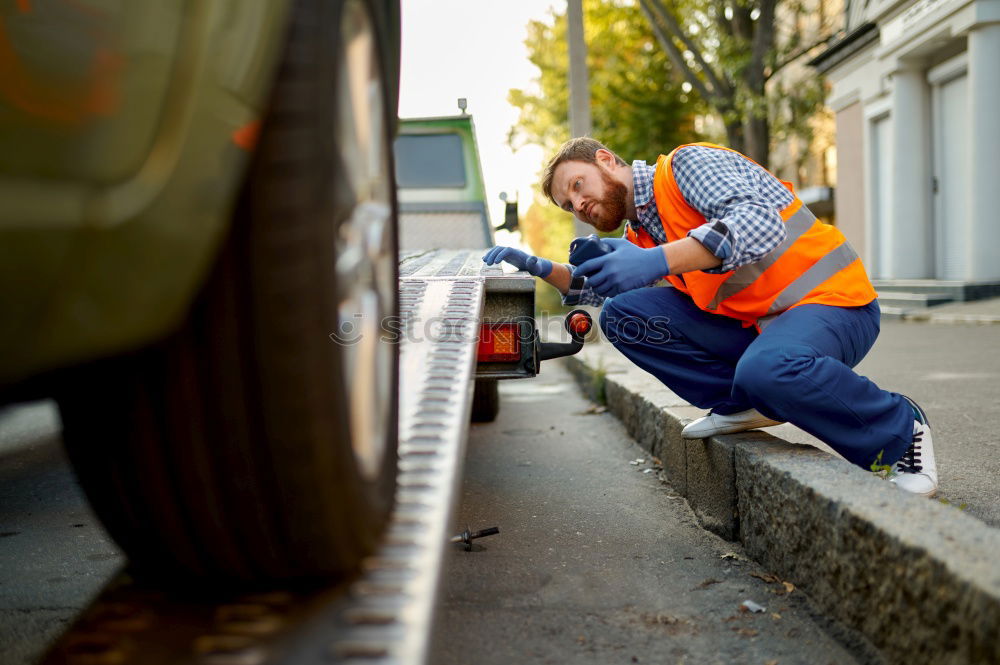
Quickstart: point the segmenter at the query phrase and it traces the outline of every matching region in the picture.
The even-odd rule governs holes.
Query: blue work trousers
[[[891,464],[900,458],[912,441],[913,410],[901,395],[880,389],[873,381],[852,371],[872,346],[879,333],[880,310],[876,301],[861,307],[840,307],[811,304],[798,306],[783,313],[760,333],[738,320],[701,311],[688,296],[670,287],[651,287],[629,291],[606,300],[599,321],[605,336],[629,359],[693,405],[727,416],[753,407],[769,418],[790,422],[820,439],[848,460],[866,469],[882,454],[882,463]]]

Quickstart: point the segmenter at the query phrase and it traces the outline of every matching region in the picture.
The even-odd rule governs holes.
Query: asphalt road
[[[90,599],[122,564],[122,557],[116,546],[109,540],[88,506],[64,455],[59,437],[60,427],[54,406],[50,401],[0,409],[0,662],[4,665],[27,665],[40,657],[45,648],[88,603]]]
[[[878,662],[868,645],[814,614],[807,598],[747,559],[740,548],[699,528],[685,503],[659,477],[649,456],[630,439],[618,421],[606,413],[593,413],[563,367],[548,362],[537,379],[501,383],[502,407],[497,422],[472,427],[455,529],[500,526],[501,534],[478,541],[470,553],[458,544],[448,552],[431,662],[436,664],[493,663],[709,663],[808,664]],[[767,609],[759,614],[740,610],[747,599]]]

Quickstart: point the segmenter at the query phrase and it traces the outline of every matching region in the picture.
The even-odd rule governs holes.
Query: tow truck
[[[500,266],[485,267],[479,264],[479,257],[494,244],[494,230],[490,219],[473,116],[467,112],[467,99],[459,98],[460,115],[401,119],[394,147],[399,208],[400,275],[408,279],[414,274],[427,275],[457,271],[467,275],[478,274],[486,279],[471,414],[473,422],[488,422],[496,419],[500,406],[498,380],[526,378],[535,375],[544,356],[539,350],[534,313],[534,279],[523,273],[505,273]],[[517,204],[507,201],[504,223],[496,229],[514,230],[517,226]]]
[[[397,208],[392,155],[399,58],[399,6],[390,0],[257,0],[172,5],[138,0],[128,3],[8,2],[0,17],[13,75],[0,82],[0,322],[0,400],[6,403],[55,396],[60,407],[64,444],[93,509],[130,560],[52,646],[42,662],[78,665],[129,663],[223,665],[351,662],[424,663],[441,558],[453,529],[449,519],[477,382],[534,375],[542,360],[578,350],[591,323],[583,312],[569,316],[569,342],[542,344],[533,320],[533,278],[482,265],[481,250],[425,247],[398,253]]]
[[[429,250],[403,254],[399,274],[400,321],[398,477],[394,506],[378,549],[362,561],[360,576],[333,583],[260,585],[228,591],[212,587],[196,591],[133,578],[127,571],[120,573],[50,650],[43,665],[84,665],[134,662],[155,665],[325,665],[332,663],[412,665],[426,664],[444,552],[449,542],[467,542],[478,534],[455,534],[452,513],[460,484],[476,377],[523,378],[536,375],[541,361],[579,352],[592,325],[590,314],[580,309],[566,315],[565,328],[570,341],[541,342],[529,307],[533,307],[534,278],[522,272],[504,274],[499,266],[483,266],[479,250]]]

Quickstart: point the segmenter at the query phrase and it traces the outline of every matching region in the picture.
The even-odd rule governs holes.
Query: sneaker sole
[[[937,494],[938,488],[935,488],[929,491],[924,493],[920,492],[915,492],[911,491],[899,486],[897,483],[893,482],[893,485],[900,491],[914,496],[918,496],[928,498],[933,498]]]
[[[753,421],[749,423],[711,430],[706,433],[687,433],[682,430],[682,438],[689,439],[700,439],[722,434],[728,434],[737,433],[750,430],[780,425],[786,423],[770,420],[761,420],[759,421]]]

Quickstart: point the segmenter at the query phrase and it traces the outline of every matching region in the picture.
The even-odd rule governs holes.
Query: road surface
[[[868,644],[816,616],[803,594],[745,558],[741,548],[701,529],[683,500],[659,478],[650,456],[630,439],[619,422],[608,413],[595,413],[561,365],[546,363],[536,380],[501,382],[502,406],[497,422],[472,427],[456,529],[500,526],[501,534],[477,541],[470,553],[457,544],[447,553],[443,590],[431,660],[435,664],[542,663],[737,663],[818,665],[879,661]],[[758,613],[740,609],[746,600],[767,609]]]

